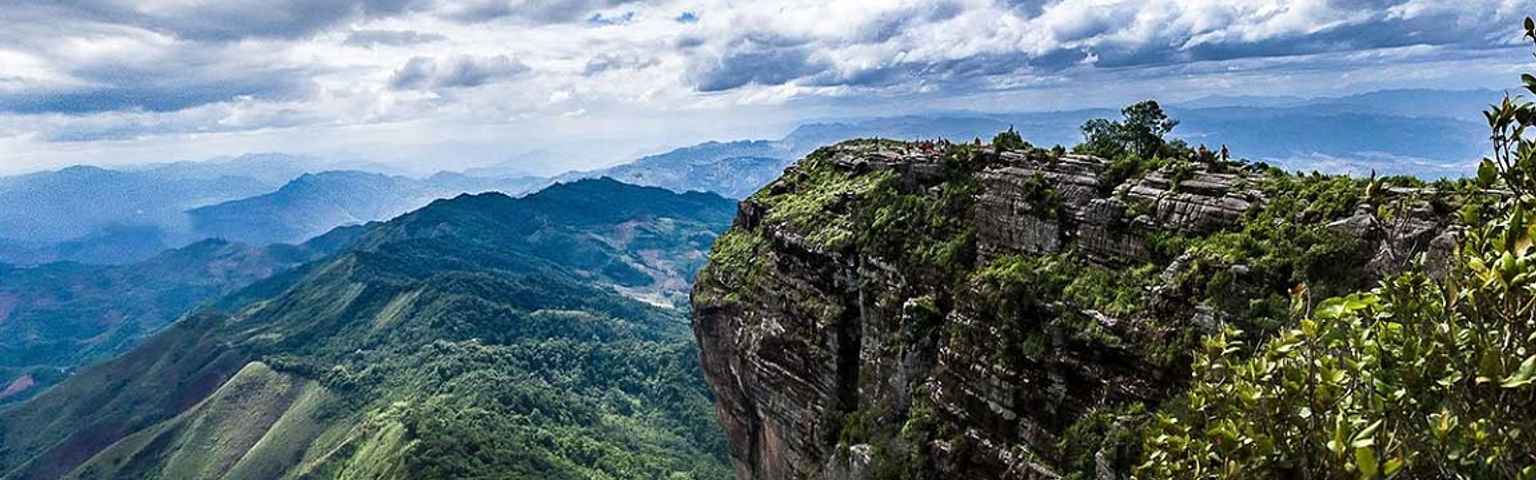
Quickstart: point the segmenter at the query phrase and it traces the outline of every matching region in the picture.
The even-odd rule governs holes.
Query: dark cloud
[[[675,21],[686,24],[691,23],[697,23],[699,19],[698,15],[696,13],[689,11],[683,12],[675,18]]]
[[[231,47],[209,47],[193,44],[184,44],[158,51],[77,61],[65,66],[68,74],[80,81],[58,85],[35,85],[0,93],[0,111],[24,114],[56,113],[75,114],[122,111],[172,112],[214,103],[232,101],[244,98],[276,101],[295,100],[309,97],[316,88],[311,78],[317,73],[316,69],[288,65],[275,61],[251,58],[250,53]]]
[[[358,30],[350,33],[343,43],[352,46],[371,48],[377,46],[408,46],[436,42],[446,40],[447,37],[440,34],[411,31],[389,30]]]
[[[417,90],[463,88],[474,87],[507,80],[529,72],[530,68],[524,64],[506,55],[490,57],[476,57],[462,56],[444,59],[417,57],[411,59],[391,77],[389,85],[396,90]]]
[[[168,34],[182,39],[204,41],[233,41],[251,38],[267,38],[290,39],[306,37],[358,19],[396,15],[428,6],[428,0],[224,0],[213,2],[179,2],[154,8],[146,8],[128,0],[80,0],[71,2],[21,2],[15,5],[7,5],[8,15],[54,19],[58,21],[77,20],[131,26]]]
[[[686,50],[701,46],[707,42],[707,39],[701,36],[687,35],[678,37],[674,42],[673,45],[680,50]]]
[[[583,71],[583,76],[590,76],[613,70],[630,70],[646,68],[659,64],[659,60],[654,57],[645,56],[637,52],[617,53],[608,52],[596,55],[589,60]]]
[[[109,86],[98,88],[43,93],[11,94],[0,95],[0,111],[24,114],[50,113],[81,114],[128,110],[159,112],[177,111],[208,104],[229,101],[245,97],[266,100],[293,100],[302,98],[309,93],[307,81],[293,79],[280,74],[272,76],[254,77],[206,82],[186,82],[176,81],[144,85]]]
[[[1306,9],[1283,14],[1239,4],[1223,5],[1169,2],[1122,2],[1107,4],[1085,0],[1001,0],[994,10],[983,13],[1012,17],[1015,29],[975,30],[974,14],[965,22],[946,23],[969,12],[957,2],[937,1],[877,13],[852,21],[839,35],[793,36],[772,25],[756,25],[708,43],[727,46],[713,55],[690,56],[690,77],[698,91],[712,92],[752,85],[798,84],[812,86],[886,87],[902,84],[972,88],[989,83],[989,78],[1023,74],[1052,75],[1078,68],[1146,68],[1194,63],[1379,50],[1415,46],[1467,51],[1503,48],[1518,40],[1517,18],[1505,8],[1471,0],[1464,7],[1417,0],[1334,0],[1325,8]],[[957,58],[939,54],[911,55],[907,53],[947,44],[976,46],[974,52]],[[903,55],[871,59],[865,52],[870,46]],[[1535,9],[1536,1],[1519,0]],[[699,46],[693,42],[678,48]]]
[[[588,18],[587,22],[594,25],[602,26],[621,25],[631,23],[635,18],[636,14],[633,12],[626,12],[619,15],[605,15],[601,13],[594,13]]]
[[[715,63],[704,65],[694,72],[693,79],[696,88],[704,93],[728,90],[752,84],[761,85],[781,85],[801,78],[810,77],[826,71],[828,66],[810,60],[810,49],[798,47],[774,47],[748,51],[733,51],[719,58]]]
[[[438,5],[438,12],[446,18],[463,23],[478,23],[509,18],[541,23],[570,23],[589,19],[600,10],[612,8],[639,1],[640,0],[459,0],[457,1],[445,1]]]

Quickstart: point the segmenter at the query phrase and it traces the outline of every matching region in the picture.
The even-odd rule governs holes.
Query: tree
[[[1118,122],[1100,118],[1088,120],[1081,128],[1085,141],[1078,150],[1106,158],[1116,158],[1128,152],[1142,158],[1151,158],[1160,154],[1166,144],[1164,138],[1169,133],[1180,123],[1170,118],[1155,100],[1147,100],[1125,107],[1122,111],[1123,120]]]
[[[1025,149],[1032,146],[1023,139],[1021,135],[1010,126],[1008,130],[997,134],[992,141],[993,147],[999,152]]]
[[[1122,141],[1120,124],[1107,119],[1097,118],[1086,121],[1081,128],[1085,141],[1076,149],[1081,152],[1112,159],[1121,156],[1125,151]]]
[[[1159,152],[1164,144],[1164,136],[1171,132],[1180,122],[1169,118],[1157,102],[1152,100],[1148,100],[1125,107],[1122,111],[1124,118],[1121,128],[1124,141],[1131,150],[1144,158],[1149,158]]]

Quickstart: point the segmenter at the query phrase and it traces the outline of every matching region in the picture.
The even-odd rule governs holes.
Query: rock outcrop
[[[1203,279],[1223,277],[1222,290],[1285,296],[1285,291],[1240,262],[1170,250],[1169,238],[1200,239],[1241,230],[1270,200],[1265,188],[1278,173],[1243,166],[1180,164],[1117,178],[1110,163],[1097,158],[1032,150],[996,153],[987,147],[859,141],[821,149],[741,205],[733,231],[723,238],[693,291],[694,324],[706,377],[717,395],[717,410],[728,437],[731,456],[740,479],[871,478],[898,471],[912,478],[1054,478],[1069,473],[1117,479],[1133,459],[1104,432],[1123,431],[1143,413],[1127,406],[1156,407],[1188,378],[1187,358],[1174,351],[1167,360],[1148,353],[1188,342],[1239,313],[1210,298],[1219,286]],[[1361,197],[1343,218],[1306,219],[1333,243],[1348,243],[1348,270],[1383,275],[1403,268],[1415,254],[1444,243],[1434,240],[1447,231],[1443,213],[1418,202],[1390,228],[1368,207],[1388,200]],[[1044,298],[1027,303],[1029,284],[997,295],[979,272],[1001,262],[1047,257],[1082,263],[1084,269],[1129,277],[1131,268],[1156,269],[1151,285],[1140,287],[1134,315],[1110,315],[1070,299]],[[889,197],[962,206],[949,220],[965,227],[952,237],[970,253],[927,264],[910,260],[944,248],[914,248],[910,239],[879,238],[886,224],[917,221],[881,208]],[[876,248],[890,241],[907,241],[901,249]],[[1369,281],[1361,275],[1344,275],[1348,282]]]

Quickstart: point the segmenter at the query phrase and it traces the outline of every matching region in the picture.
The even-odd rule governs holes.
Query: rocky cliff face
[[[1120,477],[1134,461],[1136,428],[1178,391],[1188,375],[1188,349],[1219,325],[1236,325],[1258,340],[1288,319],[1289,290],[1303,282],[1314,296],[1367,285],[1377,277],[1404,268],[1417,253],[1450,245],[1445,218],[1449,208],[1413,191],[1344,178],[1294,176],[1267,169],[1214,162],[1117,162],[1032,149],[1002,152],[983,146],[856,141],[819,150],[741,204],[733,230],[721,239],[693,291],[694,329],[740,479],[841,478],[995,478]]]

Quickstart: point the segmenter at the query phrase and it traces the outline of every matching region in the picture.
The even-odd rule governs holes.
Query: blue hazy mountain
[[[387,219],[436,199],[468,192],[500,191],[518,194],[541,183],[533,178],[479,178],[456,174],[442,174],[420,179],[354,171],[308,175],[334,163],[311,157],[266,153],[196,162],[180,162],[114,169],[85,166],[0,178],[0,263],[31,264],[64,261],[99,264],[125,264],[149,258],[159,252],[215,236],[257,245],[300,242],[338,226]]]
[[[0,186],[0,230],[6,238],[32,242],[55,242],[81,238],[106,225],[172,225],[183,210],[235,198],[240,198],[268,191],[269,185],[251,178],[224,176],[205,178],[169,180],[149,172],[131,172],[84,166],[77,166],[55,171],[31,174],[13,178]]]
[[[301,176],[270,193],[193,209],[187,212],[192,230],[197,236],[219,238],[258,245],[301,242],[339,226],[386,220],[423,206],[436,199],[452,197],[462,193],[500,192],[516,195],[543,184],[543,179],[531,177],[499,178],[483,178],[451,173],[442,173],[423,179],[356,171],[331,171]]]
[[[201,161],[185,161],[141,166],[129,170],[151,174],[160,179],[170,181],[203,180],[224,177],[246,178],[254,180],[266,186],[269,191],[305,173],[336,169],[334,163],[316,157],[275,153],[254,153],[237,156],[217,158]]]
[[[1225,143],[1236,156],[1292,169],[1361,174],[1371,172],[1437,177],[1465,175],[1481,152],[1485,128],[1471,121],[1485,104],[1500,97],[1493,91],[1390,90],[1336,98],[1267,97],[1209,97],[1170,107],[1173,116],[1182,122],[1172,135],[1196,145],[1209,141],[1213,149]],[[778,176],[788,164],[817,147],[852,138],[871,137],[898,139],[945,138],[955,142],[986,138],[1011,127],[1036,146],[1073,145],[1081,141],[1080,125],[1091,118],[1119,116],[1117,110],[1086,109],[1073,111],[1014,113],[949,112],[892,117],[843,119],[805,123],[778,139],[707,142],[637,159],[633,162],[596,170],[565,173],[559,179],[611,177],[621,181],[682,191],[709,191],[740,199]]]

